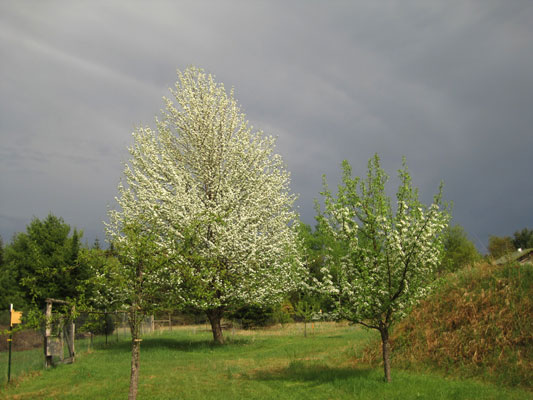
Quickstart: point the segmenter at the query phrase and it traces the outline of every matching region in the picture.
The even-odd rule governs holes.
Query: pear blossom
[[[450,216],[441,203],[442,185],[429,208],[419,201],[417,191],[411,187],[411,178],[404,159],[402,169],[398,171],[400,185],[396,195],[397,201],[394,208],[384,190],[388,177],[381,168],[377,153],[368,163],[368,173],[365,180],[358,177],[352,178],[351,168],[346,160],[343,164],[343,184],[339,186],[337,197],[333,195],[325,183],[324,194],[325,212],[318,215],[319,222],[332,236],[345,245],[346,255],[328,268],[337,271],[337,279],[333,279],[330,273],[324,273],[325,278],[321,283],[321,287],[331,292],[338,301],[338,314],[346,319],[380,331],[382,337],[385,378],[390,382],[390,366],[388,336],[390,327],[405,315],[416,302],[428,293],[434,278],[433,272],[440,262],[443,252],[443,230],[448,224]]]
[[[171,294],[178,304],[190,306],[206,312],[211,322],[215,341],[223,342],[220,320],[225,310],[232,306],[251,303],[264,304],[276,302],[299,284],[303,270],[296,231],[293,226],[297,216],[293,208],[295,197],[290,191],[290,174],[286,171],[282,158],[274,152],[275,139],[253,128],[242,113],[231,89],[228,93],[222,84],[215,82],[214,77],[195,67],[191,67],[182,72],[178,71],[178,78],[169,98],[164,98],[164,108],[155,123],[156,128],[138,127],[133,134],[134,143],[129,150],[131,157],[124,169],[125,182],[119,185],[118,209],[111,211],[108,231],[113,240],[120,242],[126,239],[121,230],[122,220],[149,220],[149,230],[157,234],[156,244],[171,261],[174,286]]]

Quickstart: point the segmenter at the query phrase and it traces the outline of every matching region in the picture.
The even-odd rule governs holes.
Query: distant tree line
[[[523,250],[533,248],[533,230],[526,228],[519,231],[516,231],[512,237],[508,236],[498,237],[500,236],[490,236],[489,239],[488,250],[490,255],[493,259],[497,259],[505,255],[518,250],[519,249]]]
[[[47,297],[77,300],[81,299],[95,308],[111,310],[118,308],[118,302],[110,296],[98,296],[100,300],[96,300],[97,282],[110,267],[118,268],[118,261],[113,243],[105,251],[97,238],[91,246],[82,243],[83,232],[72,228],[60,217],[50,214],[43,219],[34,218],[23,232],[15,234],[10,243],[5,243],[0,236],[0,309],[8,309],[11,303],[22,310],[31,307],[42,308]],[[296,309],[309,306],[317,310],[322,317],[327,317],[335,308],[334,297],[307,290],[314,279],[318,279],[326,263],[326,258],[340,260],[345,254],[341,245],[318,224],[313,226],[300,222],[297,226],[298,237],[302,246],[302,257],[309,283],[289,293],[282,302],[276,305],[253,305],[236,307],[229,311],[228,317],[242,322],[247,326],[257,326],[305,319]],[[483,259],[461,225],[453,225],[446,228],[443,233],[444,250],[442,260],[436,269],[437,275],[455,271]],[[533,230],[525,228],[515,232],[513,236],[490,236],[488,249],[490,258],[496,259],[518,249],[533,248]],[[104,286],[100,283],[99,291]]]

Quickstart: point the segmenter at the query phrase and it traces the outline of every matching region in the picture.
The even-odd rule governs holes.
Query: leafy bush
[[[521,248],[522,249],[533,248],[533,230],[530,230],[526,228],[525,228],[520,231],[515,232],[513,237],[512,242],[515,248],[517,249]]]
[[[81,332],[90,332],[97,335],[102,335],[106,334],[109,335],[113,333],[115,329],[115,322],[112,314],[96,313],[91,313],[80,316],[77,322],[78,327],[77,330]]]
[[[288,323],[293,322],[294,309],[292,303],[287,299],[278,307],[274,307],[272,315],[272,319],[274,323],[284,324]]]
[[[447,228],[444,234],[444,256],[440,266],[439,267],[439,272],[454,272],[462,268],[467,265],[471,265],[480,260],[481,257],[473,243],[469,240],[465,231],[460,225],[455,225],[455,226]]]
[[[250,304],[238,308],[231,312],[229,316],[231,320],[239,322],[243,329],[248,329],[261,326],[266,326],[273,323],[273,319],[272,316],[274,312],[274,307],[270,306],[262,306],[255,304]]]
[[[512,239],[508,236],[504,237],[490,236],[489,239],[488,249],[490,255],[493,259],[497,259],[516,250],[513,243]]]

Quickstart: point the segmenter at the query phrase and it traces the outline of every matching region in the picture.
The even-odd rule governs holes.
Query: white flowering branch
[[[388,332],[393,323],[402,318],[417,301],[427,294],[434,277],[433,272],[442,258],[442,232],[449,223],[449,214],[445,209],[441,209],[442,185],[429,208],[419,201],[417,191],[411,187],[411,179],[404,159],[403,167],[399,172],[400,186],[396,196],[397,200],[395,210],[384,189],[388,178],[380,166],[380,161],[377,154],[368,162],[368,173],[366,179],[352,178],[351,166],[345,161],[343,165],[343,182],[335,198],[324,184],[325,212],[319,215],[319,223],[338,241],[345,247],[345,255],[338,261],[338,265],[329,265],[329,272],[325,270],[322,287],[328,287],[330,292],[339,298],[338,308],[340,315],[349,320],[380,331],[382,337],[386,380],[390,381],[390,361],[388,355]],[[336,279],[331,275],[335,271]]]

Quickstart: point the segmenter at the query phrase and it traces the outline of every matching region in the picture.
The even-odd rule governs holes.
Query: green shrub
[[[469,240],[465,231],[459,224],[452,227],[448,227],[444,234],[445,234],[444,245],[444,256],[439,269],[439,272],[454,272],[468,265],[472,265],[476,262],[480,260],[481,257],[473,243]]]
[[[239,323],[243,329],[248,329],[256,327],[266,326],[274,323],[273,315],[274,313],[274,306],[262,306],[253,304],[240,307],[236,309],[229,314],[230,319]]]
[[[91,313],[80,316],[76,322],[78,327],[77,330],[81,332],[90,332],[97,335],[102,335],[106,334],[109,335],[113,333],[115,329],[115,322],[112,314],[96,313]]]

